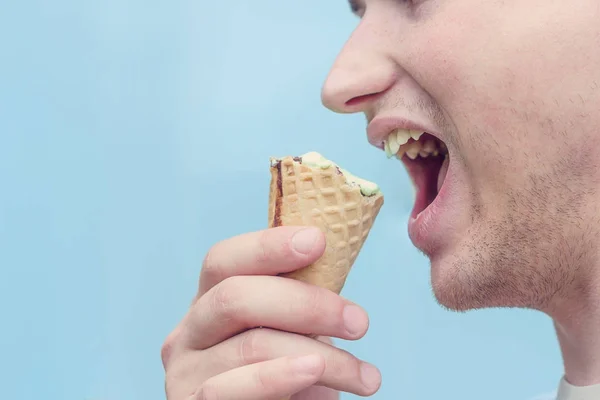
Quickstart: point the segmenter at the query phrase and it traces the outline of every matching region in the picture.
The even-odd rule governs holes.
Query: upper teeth
[[[424,132],[413,130],[397,129],[390,134],[384,143],[387,156],[390,158],[397,154],[401,146],[405,144],[412,138],[417,142]]]
[[[420,138],[424,133],[424,132],[417,131],[411,130],[410,133],[411,133],[411,137],[415,140],[418,141]]]
[[[406,153],[409,158],[414,159],[418,156],[425,157],[429,156],[431,154],[438,155],[441,150],[436,147],[436,142],[432,140],[428,140],[423,144],[419,140],[424,133],[423,131],[401,129],[397,129],[389,134],[387,138],[384,142],[384,149],[389,159],[395,155],[400,158]],[[411,138],[415,141],[408,143]]]

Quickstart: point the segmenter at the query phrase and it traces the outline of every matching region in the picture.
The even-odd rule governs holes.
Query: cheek
[[[419,35],[413,38],[410,55],[415,60],[414,69],[425,88],[442,106],[451,118],[458,132],[457,137],[464,162],[472,167],[486,166],[478,175],[515,175],[515,180],[523,176],[522,168],[543,168],[543,160],[557,160],[563,157],[561,147],[573,153],[585,153],[585,144],[573,142],[573,136],[565,133],[578,129],[584,137],[583,119],[587,119],[586,124],[597,126],[598,91],[592,89],[600,77],[600,44],[596,38],[600,37],[600,26],[597,22],[598,16],[588,11],[599,9],[583,2],[576,7],[566,6],[564,2],[514,1],[484,3],[465,0],[441,5],[419,29]],[[471,12],[476,5],[478,13]]]
[[[482,12],[474,15],[463,2],[455,2],[452,7],[442,5],[421,28],[411,47],[411,57],[415,62],[418,79],[435,100],[440,103],[452,120],[459,133],[457,137],[458,145],[462,147],[474,147],[481,151],[490,151],[481,147],[486,145],[479,136],[483,133],[470,128],[474,126],[485,127],[486,131],[493,132],[498,131],[505,122],[506,112],[497,100],[506,96],[515,82],[515,76],[510,70],[494,67],[494,71],[489,70],[493,60],[502,58],[502,54],[497,46],[491,46],[488,32],[496,30],[493,19]]]
[[[520,137],[505,131],[503,140],[499,141],[493,135],[501,130],[506,123],[507,113],[495,99],[506,96],[508,90],[490,81],[490,77],[483,66],[483,61],[497,51],[494,47],[487,50],[488,55],[482,54],[482,47],[485,47],[486,40],[477,34],[484,26],[477,20],[470,20],[464,16],[469,14],[461,10],[451,14],[445,9],[443,21],[436,22],[435,17],[415,42],[413,57],[420,66],[417,79],[446,112],[454,125],[455,133],[453,140],[457,149],[455,161],[460,162],[469,175],[470,184],[478,188],[485,183],[477,181],[489,179],[481,172],[497,170],[499,166],[509,164],[508,159],[513,159],[510,165],[514,165],[515,152],[507,144],[507,134],[513,139]],[[493,81],[512,86],[514,78],[510,73],[497,71]],[[482,60],[477,60],[477,53]],[[477,174],[470,173],[478,170]]]

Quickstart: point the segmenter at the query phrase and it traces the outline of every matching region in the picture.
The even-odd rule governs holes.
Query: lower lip
[[[408,227],[409,236],[414,245],[429,256],[438,251],[439,251],[445,236],[441,229],[444,221],[448,219],[447,215],[450,208],[449,200],[450,194],[454,179],[453,170],[453,163],[450,162],[447,173],[441,188],[433,202],[424,210],[417,215],[413,212],[409,220]]]

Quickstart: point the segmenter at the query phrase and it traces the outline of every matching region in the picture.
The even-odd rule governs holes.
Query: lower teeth
[[[399,160],[405,155],[412,160],[414,160],[418,157],[426,158],[431,155],[436,156],[446,153],[445,149],[445,145],[440,141],[439,144],[432,140],[428,140],[424,143],[417,141],[410,141],[406,144],[402,145],[395,155]],[[389,148],[386,148],[386,151],[389,151]]]

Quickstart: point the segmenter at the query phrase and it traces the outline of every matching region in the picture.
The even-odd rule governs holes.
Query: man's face
[[[370,142],[379,146],[395,128],[410,127],[433,134],[447,146],[449,163],[439,172],[444,155],[404,159],[420,192],[409,228],[412,241],[431,258],[433,287],[440,303],[455,310],[508,305],[548,310],[583,285],[588,270],[599,262],[596,248],[600,237],[600,80],[600,2],[596,0],[359,0],[355,5],[361,21],[337,59],[323,89],[323,104],[337,112],[364,112],[369,120]]]

